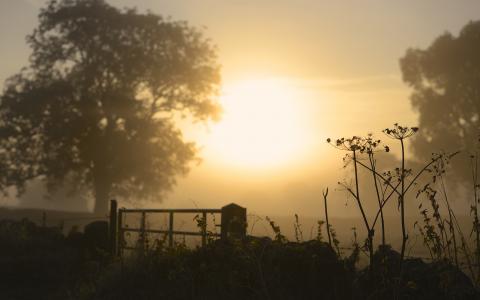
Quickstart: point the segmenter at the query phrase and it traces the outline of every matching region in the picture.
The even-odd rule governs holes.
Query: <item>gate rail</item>
[[[206,245],[207,235],[227,239],[231,237],[244,237],[246,234],[246,209],[236,204],[232,203],[219,209],[131,209],[123,208],[117,209],[117,200],[111,200],[110,211],[110,241],[111,253],[122,256],[122,249],[137,249],[132,247],[126,247],[124,236],[125,232],[138,232],[140,236],[139,240],[141,245],[145,245],[146,233],[158,233],[168,235],[168,243],[169,247],[173,247],[174,235],[202,236],[202,247]],[[181,213],[201,214],[202,218],[200,231],[183,231],[174,229],[174,214],[183,214]],[[168,230],[154,229],[146,228],[146,214],[157,214],[159,213],[168,213],[169,217],[169,222]],[[207,233],[207,214],[221,214],[221,233]],[[140,228],[134,228],[124,227],[123,218],[127,213],[141,213]]]

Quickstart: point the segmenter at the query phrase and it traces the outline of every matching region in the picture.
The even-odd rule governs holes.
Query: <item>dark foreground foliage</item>
[[[356,279],[353,285],[353,289],[354,299],[393,299],[397,298],[404,299],[480,299],[480,294],[474,287],[470,279],[465,274],[452,264],[447,261],[435,261],[431,263],[426,263],[419,258],[407,259],[403,262],[403,272],[400,268],[400,254],[389,247],[391,246],[380,246],[374,255],[373,270],[371,274],[369,273],[370,269],[365,269],[357,272]],[[398,274],[402,274],[400,279]]]
[[[399,288],[398,270],[400,254],[385,246],[375,252],[373,269],[356,270],[354,264],[356,259],[355,255],[346,259],[339,258],[337,254],[328,244],[316,240],[300,243],[296,243],[266,238],[248,238],[242,241],[228,242],[213,241],[204,248],[190,249],[181,244],[173,248],[158,247],[143,254],[133,253],[123,259],[109,257],[104,248],[101,237],[106,231],[106,227],[100,223],[95,223],[87,227],[84,233],[73,231],[66,237],[57,229],[39,227],[26,220],[20,222],[0,221],[0,279],[1,299],[233,299],[389,299],[397,296],[402,299],[475,299],[479,296],[468,277],[450,264],[439,262],[428,264],[418,259],[405,260],[402,283]]]
[[[102,244],[97,241],[101,238],[105,241],[105,236],[99,238],[98,221],[86,227],[85,233],[81,233],[74,230],[67,236],[63,235],[60,228],[46,228],[38,226],[34,223],[25,219],[21,221],[0,220],[0,299],[77,299],[74,294],[88,286],[94,285],[94,279],[98,276],[100,271],[110,260]],[[88,229],[93,227],[98,230]]]
[[[101,282],[97,295],[99,299],[151,299],[161,297],[168,299],[189,299],[193,298],[208,299],[320,299],[349,298],[349,290],[344,288],[351,283],[352,276],[344,267],[342,261],[338,259],[334,251],[325,243],[314,241],[302,243],[282,243],[266,239],[252,239],[239,243],[213,243],[206,247],[193,250],[185,249],[164,251],[160,253],[137,257],[127,261],[122,267],[117,265],[107,271]]]

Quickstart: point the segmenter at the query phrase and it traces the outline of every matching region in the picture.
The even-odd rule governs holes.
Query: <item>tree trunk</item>
[[[108,191],[104,189],[100,189],[100,191],[99,192],[96,188],[95,193],[95,197],[94,214],[99,216],[108,215],[108,209],[109,193]]]
[[[111,136],[113,120],[108,120],[105,132],[100,132],[98,135],[97,146],[98,144],[98,151],[93,161],[93,179],[95,199],[94,214],[103,216],[108,215],[110,195],[112,186],[111,173],[109,166],[111,166],[111,158],[112,154],[111,147]]]
[[[111,183],[107,175],[99,170],[94,170],[94,192],[95,196],[94,215],[108,215],[110,195],[111,189]]]

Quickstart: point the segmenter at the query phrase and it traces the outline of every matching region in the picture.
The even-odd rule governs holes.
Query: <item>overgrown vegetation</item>
[[[383,131],[400,143],[401,165],[393,170],[382,170],[376,155],[377,151],[390,151],[390,147],[370,135],[363,137],[342,138],[333,142],[335,147],[349,152],[344,161],[347,167],[352,167],[354,187],[344,182],[338,183],[355,199],[367,233],[365,241],[358,241],[357,228],[352,228],[352,244],[342,248],[328,214],[328,188],[323,191],[324,220],[318,220],[316,239],[306,241],[299,215],[295,215],[294,228],[294,242],[290,242],[273,219],[265,218],[273,233],[273,238],[248,236],[244,239],[216,240],[214,232],[206,231],[206,220],[199,216],[194,218],[200,231],[207,232],[206,247],[188,248],[184,238],[169,248],[164,239],[153,240],[148,236],[139,236],[138,250],[119,258],[108,253],[108,225],[104,222],[94,222],[86,226],[84,233],[74,229],[65,237],[58,228],[40,227],[26,220],[18,222],[0,221],[0,244],[9,246],[0,248],[0,267],[2,271],[2,293],[9,299],[151,299],[155,298],[178,299],[349,299],[472,299],[479,297],[480,263],[480,234],[478,204],[478,153],[471,154],[472,178],[471,232],[464,233],[449,198],[447,179],[450,162],[457,154],[437,153],[416,172],[406,168],[404,140],[417,130],[395,124],[394,128]],[[405,256],[405,249],[409,236],[405,215],[405,205],[413,205],[413,201],[420,201],[418,208],[422,220],[413,225],[421,236],[430,256],[428,261]],[[384,205],[393,198],[397,198],[399,223],[401,227],[402,241],[398,252],[387,244],[388,230],[382,220]],[[371,174],[371,186],[378,204],[377,211],[367,212],[360,191],[360,167]],[[365,267],[359,267],[358,262],[364,252],[370,263]],[[381,228],[380,244],[374,245],[374,235],[377,227]]]
[[[84,234],[73,229],[67,236],[63,235],[60,228],[52,228],[40,227],[25,219],[21,221],[12,221],[4,220],[0,221],[0,286],[2,299],[77,299],[76,295],[83,290],[89,290],[98,284],[94,281],[100,272],[111,262],[111,258],[104,248],[106,238],[95,223],[86,227]]]
[[[400,167],[380,173],[374,153],[383,145],[381,139],[375,139],[371,133],[366,137],[353,136],[352,138],[327,139],[335,148],[349,152],[344,159],[345,167],[353,162],[352,175],[355,183],[353,187],[345,182],[338,182],[355,200],[364,223],[367,236],[363,248],[367,250],[369,261],[366,289],[376,293],[382,291],[392,291],[391,297],[398,297],[405,293],[415,281],[411,281],[411,263],[416,260],[406,260],[405,250],[409,236],[406,221],[405,207],[408,202],[407,198],[420,183],[427,181],[417,192],[416,198],[426,197],[431,209],[431,213],[421,201],[418,207],[424,223],[415,222],[414,226],[419,232],[430,255],[431,266],[450,269],[453,281],[466,276],[462,271],[467,271],[470,279],[478,290],[480,277],[479,269],[480,261],[478,207],[478,164],[477,153],[471,155],[471,161],[473,190],[472,194],[474,198],[471,206],[472,228],[470,235],[464,233],[449,200],[446,179],[449,163],[459,152],[449,153],[433,153],[430,161],[426,162],[416,173],[412,169],[406,168],[405,149],[405,141],[419,130],[415,127],[405,127],[394,123],[394,128],[388,128],[383,131],[387,136],[400,142]],[[402,239],[400,253],[395,252],[386,244],[385,233],[385,225],[383,221],[383,207],[393,196],[397,196]],[[373,187],[378,201],[378,211],[368,214],[364,208],[364,200],[360,196],[359,182],[360,178],[358,169],[361,167],[370,172],[373,179]],[[375,230],[379,216],[381,220],[382,241],[377,251],[373,245]],[[471,244],[468,236],[475,236],[475,243]],[[387,145],[382,146],[387,153],[391,148]],[[369,220],[368,215],[374,215],[373,221]],[[368,163],[361,162],[366,155]],[[379,274],[383,274],[382,281],[377,278]]]

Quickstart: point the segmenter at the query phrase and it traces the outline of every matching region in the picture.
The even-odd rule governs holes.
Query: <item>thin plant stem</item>
[[[356,191],[355,192],[355,197],[359,206],[365,225],[368,230],[370,230],[369,224],[364,210],[361,202],[360,199],[359,183],[358,178],[358,171],[357,164],[356,151],[353,151],[354,169]]]
[[[385,199],[382,204],[381,207],[382,208],[386,205],[388,201],[395,192],[399,195],[398,189],[397,191],[398,186],[399,188],[400,182],[395,186],[394,186],[390,183],[380,174],[376,171],[373,171],[371,168],[364,164],[359,161],[357,163],[368,170],[375,172],[375,174],[385,182],[387,186],[391,187],[393,189],[390,193]],[[407,193],[416,181],[428,168],[429,167],[440,158],[438,157],[433,159],[420,170],[409,184],[405,189],[405,193]],[[380,214],[380,210],[378,210],[372,227],[374,227],[378,218]],[[455,154],[458,153],[457,151]]]
[[[376,214],[372,227],[375,227],[376,222],[377,222],[381,212],[380,208],[383,209],[383,208],[387,203],[388,201],[394,193],[394,190],[392,190],[389,195],[385,198],[385,196],[383,201],[380,207]],[[395,188],[396,189],[400,185],[400,181]],[[388,186],[387,187],[388,189]]]
[[[325,211],[325,215],[327,230],[328,239],[330,247],[332,247],[332,244],[330,230],[330,226],[328,214],[327,195],[328,197],[328,186],[326,190],[326,191],[321,194],[323,194]]]
[[[411,182],[407,185],[405,189],[405,193],[407,193],[410,189],[416,182],[416,181],[428,168],[429,167],[439,159],[441,158],[439,157],[435,157],[437,158],[434,158],[419,171],[415,176]],[[375,170],[375,174],[381,179],[390,187],[392,188],[393,192],[396,192],[400,197],[400,193],[397,189],[400,184],[399,184],[395,187],[386,179],[379,173]],[[360,161],[357,161],[358,165],[359,165],[370,171],[372,171],[372,169],[368,166],[364,164]],[[454,155],[460,152],[455,152],[453,155]]]
[[[401,257],[401,262],[402,266],[404,264],[402,263],[404,259],[405,253],[406,242],[408,238],[406,231],[405,218],[405,207],[404,203],[405,189],[405,155],[404,142],[403,138],[400,139],[401,145],[401,158],[402,162],[401,169],[401,187],[400,200],[401,220],[402,234]]]
[[[377,177],[375,174],[376,170],[376,162],[373,156],[373,153],[369,153],[369,159],[372,170],[372,174],[374,182],[376,193],[377,198],[379,206],[380,216],[381,220],[382,238],[382,245],[385,245],[385,228],[384,217],[383,213],[382,200],[381,200],[378,186]]]
[[[400,195],[400,192],[397,190],[398,186],[397,184],[397,187],[395,187],[382,175],[375,170],[372,170],[372,168],[366,165],[360,161],[357,161],[357,164],[363,167],[371,172],[373,172],[389,186],[391,187],[393,191]]]
[[[373,256],[373,234],[374,234],[372,229],[369,225],[367,217],[364,210],[361,202],[359,186],[358,174],[357,159],[356,152],[354,149],[353,153],[354,169],[355,174],[356,198],[360,210],[366,227],[368,236],[367,235],[369,245],[368,245],[371,270],[372,270]]]
[[[476,153],[474,157],[476,159],[471,158],[473,188],[474,190],[474,203],[472,207],[473,213],[474,215],[473,230],[475,233],[476,250],[475,252],[476,256],[477,270],[477,284],[479,283],[478,281],[480,278],[480,232],[478,212],[478,196],[477,192],[478,178],[478,153]]]
[[[444,178],[442,174],[440,174],[440,180],[442,191],[444,197],[445,203],[446,203],[449,215],[449,227],[452,237],[453,240],[454,256],[455,265],[458,267],[459,265],[458,260],[458,256],[457,252],[458,252],[456,237],[452,214],[453,214],[448,198],[444,181]]]

